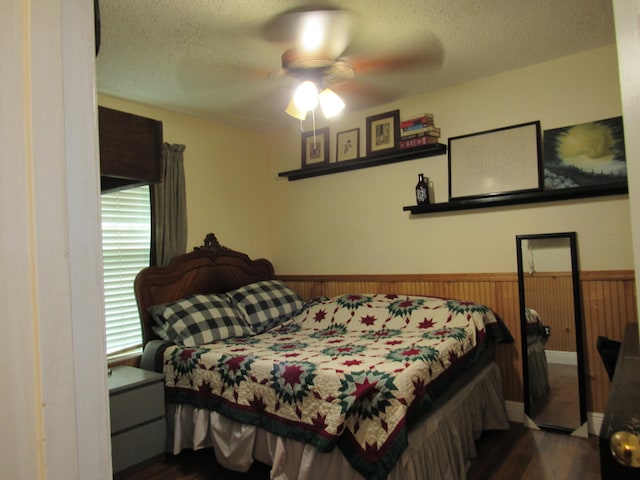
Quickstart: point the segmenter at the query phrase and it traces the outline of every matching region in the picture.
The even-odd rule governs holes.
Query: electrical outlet
[[[550,326],[546,325],[544,326],[543,326],[545,333],[546,336],[549,337],[550,337]]]

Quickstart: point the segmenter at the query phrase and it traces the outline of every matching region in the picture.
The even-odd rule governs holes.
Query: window
[[[101,198],[102,220],[102,241],[107,354],[111,354],[140,346],[143,342],[133,283],[138,272],[149,265],[151,230],[150,201],[149,187],[147,185],[103,194]]]

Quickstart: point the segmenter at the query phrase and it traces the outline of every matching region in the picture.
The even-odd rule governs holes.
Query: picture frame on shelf
[[[595,195],[607,194],[611,190],[627,185],[627,167],[622,116],[618,116],[569,126],[545,130],[543,137],[543,186],[545,190],[553,190],[580,189]]]
[[[304,168],[329,163],[329,127],[325,127],[302,133],[301,138],[301,146],[302,156],[301,160],[303,169]]]
[[[338,162],[358,159],[360,155],[360,127],[348,130],[339,132],[336,135],[336,161]]]
[[[367,156],[372,156],[385,154],[398,150],[400,135],[400,119],[399,110],[394,110],[380,114],[371,116],[366,118],[366,136],[367,140],[366,147],[366,152]]]
[[[540,120],[526,123],[448,138],[449,200],[451,201],[542,190],[541,134]]]

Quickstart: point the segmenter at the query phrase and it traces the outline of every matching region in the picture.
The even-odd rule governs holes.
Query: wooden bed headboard
[[[148,311],[151,306],[174,301],[196,294],[223,293],[257,281],[273,279],[274,275],[273,265],[266,259],[250,259],[246,254],[221,246],[214,235],[211,233],[206,236],[203,247],[194,247],[194,251],[174,258],[168,265],[160,267],[148,267],[140,271],[133,282],[142,329],[144,345],[151,340],[159,338],[152,330],[153,321]]]

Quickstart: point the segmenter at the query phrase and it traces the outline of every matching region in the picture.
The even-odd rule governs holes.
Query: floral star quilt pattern
[[[492,311],[484,305],[425,296],[348,294],[332,298],[319,298],[306,304],[301,312],[289,320],[259,335],[228,339],[195,347],[169,346],[164,353],[165,388],[167,401],[216,411],[236,421],[256,425],[276,434],[311,444],[324,453],[338,447],[357,471],[369,479],[386,478],[407,445],[407,430],[418,416],[430,408],[433,400],[461,373],[477,360],[485,348],[488,335],[500,333],[501,325]]]

